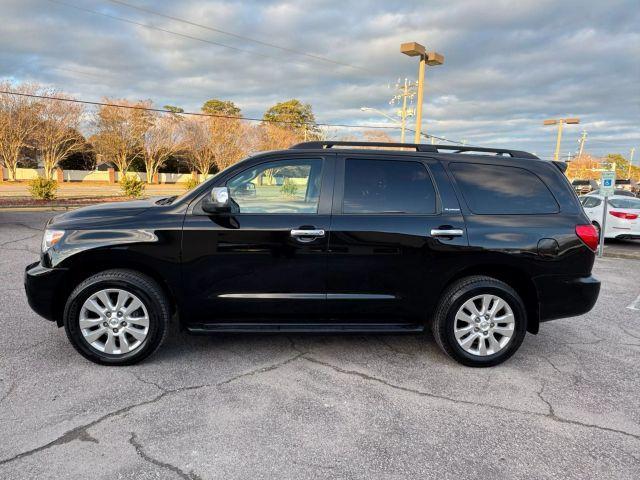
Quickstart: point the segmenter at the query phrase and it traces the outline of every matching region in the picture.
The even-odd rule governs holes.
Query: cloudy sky
[[[132,99],[151,99],[157,105],[173,104],[195,112],[207,98],[231,99],[241,107],[244,115],[258,117],[275,102],[295,97],[312,104],[318,122],[360,125],[390,125],[382,116],[359,109],[370,106],[395,116],[395,108],[388,103],[397,78],[416,79],[417,61],[399,53],[400,42],[417,41],[445,55],[445,65],[428,68],[424,113],[427,132],[469,144],[527,149],[547,158],[555,146],[555,130],[541,125],[544,118],[580,116],[582,124],[566,128],[562,151],[564,155],[575,151],[581,130],[588,131],[586,150],[598,155],[615,151],[626,155],[632,146],[640,147],[640,6],[636,0],[514,0],[510,1],[450,0],[356,1],[306,0],[293,1],[135,0],[2,0],[0,30],[0,78],[16,81],[35,80],[83,99],[95,101],[105,96]],[[352,130],[336,129],[336,135],[353,135]]]

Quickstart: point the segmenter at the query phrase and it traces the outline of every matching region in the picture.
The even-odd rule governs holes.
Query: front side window
[[[456,162],[451,164],[450,168],[465,200],[471,211],[476,214],[547,214],[559,212],[559,206],[550,191],[541,179],[533,173],[523,168],[499,165],[477,164]]]
[[[230,191],[231,198],[238,204],[240,213],[281,214],[302,214],[317,213],[320,193],[322,163],[322,159],[306,159],[304,160],[288,160],[269,162],[257,165],[242,172],[231,179],[226,184]]]
[[[434,214],[436,210],[436,193],[430,176],[425,166],[421,163],[414,161],[347,159],[345,166],[345,177],[343,207],[343,214]]]

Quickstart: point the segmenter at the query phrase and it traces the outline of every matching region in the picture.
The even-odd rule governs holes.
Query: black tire
[[[151,278],[136,271],[123,269],[113,269],[98,273],[81,282],[73,291],[67,300],[63,316],[64,327],[69,340],[77,351],[86,358],[98,364],[120,366],[138,363],[156,351],[165,339],[171,317],[169,304],[165,294],[159,285]],[[147,310],[149,318],[149,329],[146,337],[136,349],[124,354],[109,354],[95,349],[85,341],[79,326],[80,310],[86,299],[96,292],[107,288],[116,288],[128,291],[138,297],[144,304]]]
[[[489,367],[502,363],[513,355],[520,346],[526,334],[527,321],[526,310],[520,297],[515,290],[505,283],[489,276],[469,276],[456,281],[446,289],[437,308],[431,325],[433,334],[438,345],[449,357],[464,365],[472,367]],[[467,300],[482,294],[491,294],[496,295],[509,304],[514,316],[514,333],[508,344],[501,350],[493,354],[483,356],[475,355],[464,350],[458,343],[454,334],[455,317],[458,310]]]

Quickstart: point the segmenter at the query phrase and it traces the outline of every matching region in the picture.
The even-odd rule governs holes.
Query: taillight
[[[590,224],[586,225],[576,225],[575,231],[577,235],[585,244],[587,246],[594,251],[598,249],[599,237],[598,232],[594,226]]]
[[[610,214],[615,217],[623,219],[632,220],[636,219],[638,218],[638,214],[629,213],[617,211],[609,211]]]

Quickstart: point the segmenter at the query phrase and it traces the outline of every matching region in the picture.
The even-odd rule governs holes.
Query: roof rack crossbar
[[[418,152],[437,153],[441,153],[441,151],[452,151],[448,153],[480,152],[493,153],[497,155],[508,155],[512,157],[538,159],[539,157],[528,152],[518,150],[494,148],[467,146],[432,144],[424,144],[385,142],[344,141],[343,141],[311,141],[299,143],[294,145],[289,149],[329,149],[335,146],[356,147],[374,147],[409,148],[414,149]]]

